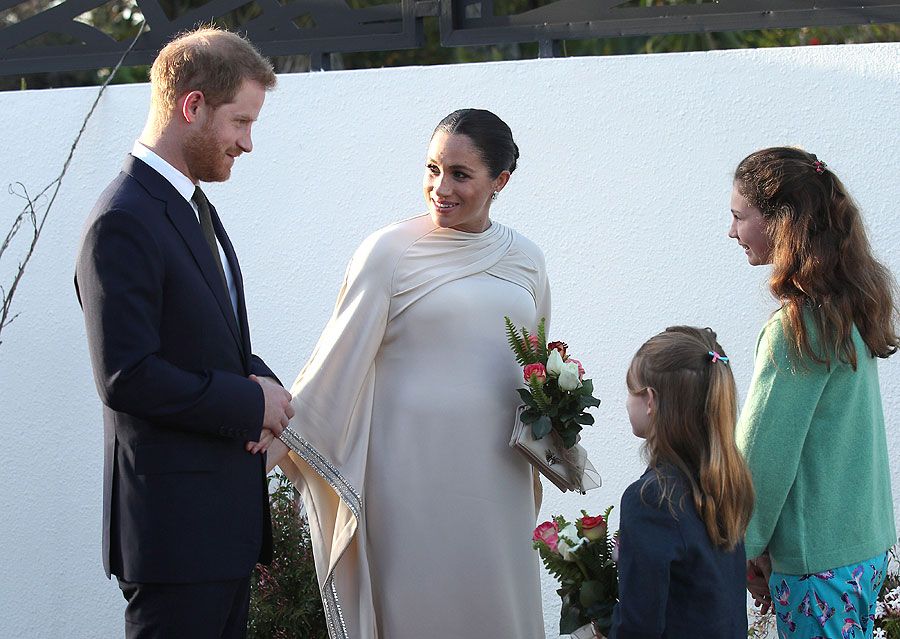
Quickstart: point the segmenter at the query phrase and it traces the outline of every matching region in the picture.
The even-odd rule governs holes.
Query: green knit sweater
[[[747,558],[754,558],[769,548],[774,570],[787,574],[810,574],[862,561],[885,551],[896,542],[886,438],[876,362],[854,326],[852,335],[858,362],[856,372],[846,362],[832,361],[831,369],[805,358],[805,367],[792,364],[791,349],[782,327],[782,311],[777,311],[762,330],[758,340],[752,384],[737,426],[737,442],[749,465],[756,494],[755,510],[745,537]],[[821,352],[813,321],[806,322],[814,352]]]

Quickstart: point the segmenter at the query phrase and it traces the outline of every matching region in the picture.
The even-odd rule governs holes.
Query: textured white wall
[[[864,211],[876,253],[900,276],[896,107],[900,102],[900,44],[889,44],[534,61],[284,76],[268,100],[256,129],[254,153],[238,161],[232,181],[209,188],[242,260],[255,348],[284,380],[291,381],[307,356],[332,307],[347,260],[360,240],[377,227],[423,211],[419,187],[427,139],[438,120],[456,107],[491,108],[510,124],[522,152],[520,167],[494,208],[494,218],[517,228],[545,249],[555,297],[552,337],[564,339],[585,364],[603,402],[584,441],[606,482],[586,497],[562,496],[549,486],[542,515],[601,510],[640,474],[639,443],[630,433],[624,409],[624,371],[640,342],[671,323],[713,326],[730,354],[741,391],[748,386],[757,331],[774,305],[764,289],[766,270],[748,267],[742,251],[728,238],[730,173],[744,154],[766,145],[798,144],[816,153],[844,179]],[[15,302],[20,316],[3,334],[0,349],[0,422],[5,441],[0,450],[0,637],[81,638],[121,636],[123,601],[116,586],[104,578],[100,562],[102,433],[99,403],[91,380],[82,320],[72,286],[73,262],[82,221],[141,130],[149,92],[146,85],[111,87],[91,120]],[[21,204],[4,186],[21,180],[33,193],[56,176],[96,89],[69,90],[0,93],[7,138],[0,159],[0,219],[5,230]],[[890,359],[881,368],[892,458],[900,460],[900,366]],[[553,636],[559,610],[553,582],[544,581],[547,634]],[[894,462],[895,510],[900,496],[900,462]],[[0,274],[7,283],[12,268],[5,257]]]

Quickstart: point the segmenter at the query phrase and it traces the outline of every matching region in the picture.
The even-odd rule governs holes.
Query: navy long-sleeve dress
[[[667,466],[660,469],[667,482],[674,482],[673,513],[666,502],[659,505],[661,490],[655,470],[650,469],[627,489],[622,498],[620,515],[619,588],[620,601],[614,612],[610,639],[690,638],[719,639],[744,639],[748,636],[745,586],[746,564],[744,547],[741,543],[732,551],[726,552],[713,545],[695,507],[688,482],[677,469]]]

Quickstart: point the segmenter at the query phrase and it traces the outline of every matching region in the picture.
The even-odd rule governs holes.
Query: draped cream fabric
[[[480,234],[437,228],[426,215],[383,228],[365,240],[350,262],[334,313],[292,389],[295,416],[282,438],[292,450],[281,466],[301,491],[309,516],[317,570],[332,639],[528,639],[544,637],[537,554],[530,548],[537,492],[531,467],[507,446],[523,379],[505,338],[503,317],[535,329],[540,316],[549,319],[549,289],[541,251],[527,239],[497,222]]]

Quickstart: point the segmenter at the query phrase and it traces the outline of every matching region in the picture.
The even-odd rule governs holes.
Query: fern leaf
[[[545,392],[542,384],[529,382],[529,386],[532,393],[532,396],[539,410],[544,414],[548,414],[552,403],[550,398]]]
[[[537,362],[537,354],[533,347],[530,333],[526,327],[522,327],[521,332],[523,345],[523,349],[526,355],[526,360],[528,364]]]
[[[539,322],[537,330],[538,344],[538,348],[539,350],[538,355],[541,359],[539,361],[546,362],[549,355],[547,348],[546,323],[544,317]]]
[[[518,331],[508,316],[504,317],[506,328],[507,339],[511,349],[515,356],[517,361],[522,367],[529,363],[529,354],[525,351],[526,343],[530,349],[527,339],[524,345],[518,335]]]
[[[583,574],[576,564],[566,561],[559,555],[551,551],[542,549],[541,555],[542,561],[545,567],[550,574],[561,583],[578,584],[584,579]]]

